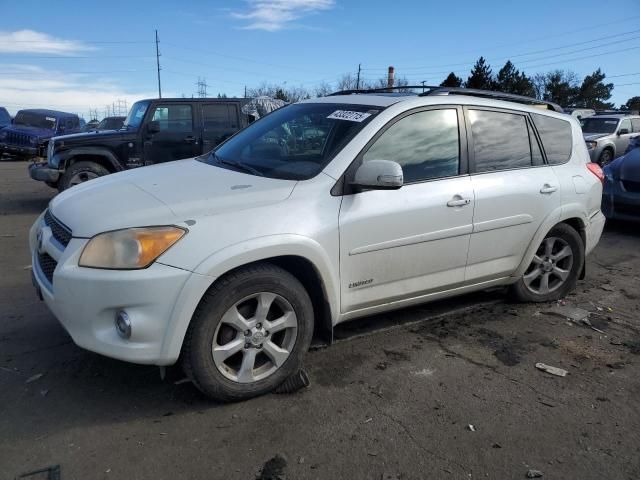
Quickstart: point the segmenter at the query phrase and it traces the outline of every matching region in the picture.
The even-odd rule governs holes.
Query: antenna
[[[161,88],[161,84],[160,69],[161,71],[160,62],[159,43],[158,32],[156,28],[155,33],[156,53],[157,67],[158,89],[158,97],[162,99]]]

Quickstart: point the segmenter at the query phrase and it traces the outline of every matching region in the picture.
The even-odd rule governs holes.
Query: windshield
[[[604,118],[586,118],[581,121],[583,133],[614,133],[617,127],[619,121],[618,119]]]
[[[309,179],[318,174],[350,139],[380,111],[381,107],[357,105],[314,103],[292,105],[279,109],[250,125],[223,144],[202,161],[209,164],[227,168],[233,168],[272,178],[299,180]]]
[[[134,103],[132,107],[124,122],[124,127],[129,128],[137,129],[141,124],[147,109],[149,105],[149,101],[142,101]]]
[[[19,112],[16,116],[14,121],[14,125],[17,125],[33,127],[44,129],[55,130],[56,126],[56,118],[35,113],[31,112]]]

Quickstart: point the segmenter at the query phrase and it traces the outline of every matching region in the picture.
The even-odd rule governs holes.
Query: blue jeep
[[[16,115],[12,124],[0,130],[0,154],[7,154],[17,157],[26,158],[41,157],[45,156],[48,140],[54,136],[79,132],[80,128],[79,117],[75,114],[43,109],[28,109],[19,111]]]
[[[7,108],[1,107],[0,108],[0,130],[10,125],[12,120],[10,115],[6,109]]]

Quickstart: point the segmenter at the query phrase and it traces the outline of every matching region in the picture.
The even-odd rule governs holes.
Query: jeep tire
[[[244,267],[225,275],[211,286],[200,302],[193,316],[183,344],[182,362],[185,372],[199,390],[211,398],[223,402],[243,400],[270,392],[299,370],[312,338],[314,320],[312,302],[303,285],[290,273],[272,264],[262,263]]]
[[[108,175],[110,172],[104,167],[96,162],[88,161],[80,161],[70,165],[66,170],[58,183],[58,188],[61,192],[73,186],[101,176]]]

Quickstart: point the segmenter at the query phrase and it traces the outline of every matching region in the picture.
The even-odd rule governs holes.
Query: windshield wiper
[[[238,162],[234,160],[224,159],[218,156],[212,151],[212,156],[218,163],[226,165],[231,166],[241,171],[262,177],[265,175],[253,167],[248,165]]]

